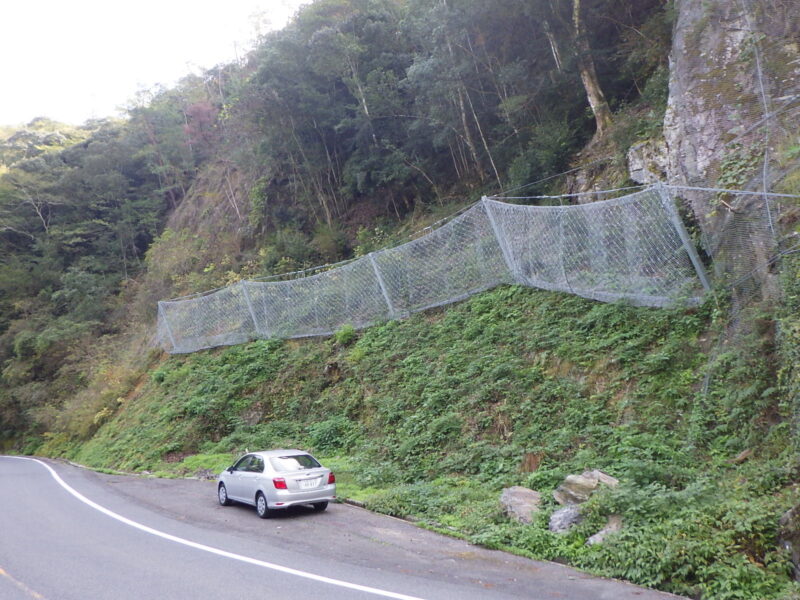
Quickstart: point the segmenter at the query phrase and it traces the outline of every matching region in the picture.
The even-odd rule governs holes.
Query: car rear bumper
[[[278,490],[273,491],[273,497],[268,499],[268,507],[279,509],[299,504],[306,504],[319,502],[334,501],[336,498],[336,492],[335,485],[327,485],[323,487],[315,490],[294,491]]]

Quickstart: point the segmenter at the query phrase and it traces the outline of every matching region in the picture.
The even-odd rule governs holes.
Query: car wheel
[[[320,512],[325,511],[328,505],[328,501],[325,501],[321,502],[313,503],[313,507],[315,511]]]
[[[259,517],[263,519],[269,518],[273,515],[273,511],[268,508],[267,500],[263,494],[259,492],[256,497],[256,511]]]
[[[228,498],[227,491],[226,487],[224,483],[220,483],[218,487],[218,500],[221,506],[228,506],[232,504],[232,501]]]

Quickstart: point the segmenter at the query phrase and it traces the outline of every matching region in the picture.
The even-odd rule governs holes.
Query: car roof
[[[252,452],[250,454],[258,455],[265,458],[275,457],[279,457],[295,455],[304,455],[309,453],[304,451],[296,449],[277,449],[273,450]]]

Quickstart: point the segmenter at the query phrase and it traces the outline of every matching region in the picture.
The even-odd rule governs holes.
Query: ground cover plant
[[[297,446],[314,451],[337,471],[340,495],[361,501],[372,510],[413,519],[422,525],[484,545],[571,564],[601,574],[694,597],[711,598],[788,598],[794,589],[787,557],[777,545],[779,515],[796,503],[800,464],[792,445],[791,404],[777,391],[773,339],[757,328],[726,347],[720,317],[727,311],[722,297],[694,309],[654,310],[599,302],[507,285],[451,307],[357,332],[347,327],[328,340],[266,341],[165,359],[133,399],[84,444],[71,446],[52,439],[46,453],[62,453],[91,466],[178,475],[217,472],[239,453],[258,448]],[[550,495],[565,475],[596,467],[620,479],[620,487],[597,494],[584,506],[585,521],[566,534],[549,533],[546,520],[557,505]],[[517,524],[504,515],[497,500],[502,487],[523,484],[544,494],[544,508],[532,525]],[[623,516],[624,530],[598,547],[584,545],[612,513]],[[745,450],[753,451],[746,461],[735,460]]]

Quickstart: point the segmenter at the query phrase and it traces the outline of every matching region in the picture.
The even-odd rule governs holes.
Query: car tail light
[[[330,472],[328,478],[328,484],[333,484],[337,481],[333,472]]]
[[[287,489],[287,485],[285,479],[283,478],[273,478],[273,482],[275,489]]]

